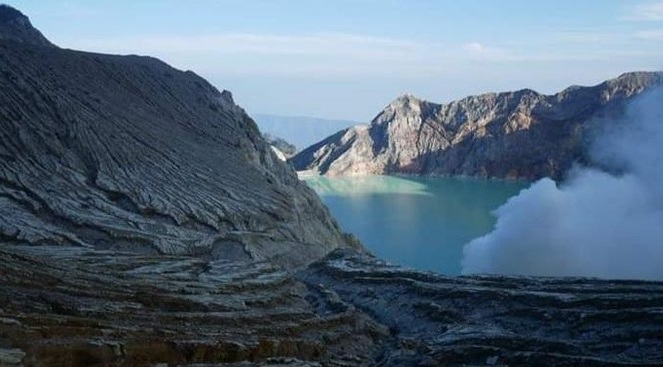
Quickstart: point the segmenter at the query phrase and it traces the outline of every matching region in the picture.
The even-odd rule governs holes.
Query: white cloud
[[[656,30],[652,30],[640,31],[635,33],[635,37],[640,39],[652,41],[663,41],[663,29],[658,29]]]
[[[663,245],[660,240],[663,236],[663,194],[659,188],[663,178],[663,133],[661,97],[663,90],[659,89],[642,96],[630,104],[622,121],[602,121],[603,132],[597,134],[591,149],[593,160],[622,171],[621,175],[613,175],[597,170],[578,167],[569,173],[569,178],[559,185],[547,178],[538,181],[502,206],[495,212],[498,218],[495,229],[486,236],[475,239],[465,246],[463,263],[464,273],[493,273],[550,276],[592,276],[611,278],[663,279]]]
[[[498,47],[487,46],[479,42],[473,42],[462,45],[462,48],[465,52],[470,58],[475,59],[491,61],[504,61],[513,60],[515,57],[506,50]]]
[[[340,55],[364,57],[369,56],[394,56],[405,57],[421,48],[421,44],[403,40],[347,34],[321,34],[297,36],[231,33],[227,34],[183,36],[169,35],[149,35],[126,38],[86,39],[77,39],[70,42],[73,46],[87,49],[102,50],[108,52],[133,52],[138,51],[145,53],[167,51],[172,53],[211,52],[218,54],[296,55],[321,56]]]
[[[310,78],[362,77],[371,76],[389,78],[395,75],[405,78],[433,78],[456,75],[470,70],[473,74],[479,66],[483,69],[486,65],[502,65],[510,63],[522,65],[526,63],[608,60],[643,56],[606,43],[598,50],[570,48],[562,52],[540,47],[545,41],[537,38],[536,44],[489,45],[479,42],[460,44],[431,42],[418,39],[403,39],[339,33],[292,35],[237,33],[220,33],[218,34],[180,35],[159,34],[139,35],[121,38],[87,38],[57,39],[57,44],[66,47],[104,53],[139,54],[155,56],[181,69],[192,69],[204,75],[225,75],[280,76]],[[553,42],[559,45],[559,41],[548,39]]]
[[[630,14],[624,19],[634,21],[659,21],[663,20],[663,1],[657,0],[655,1],[649,1],[642,3],[636,5],[631,8]]]
[[[438,58],[443,57],[444,52],[441,48],[414,41],[370,36],[336,33],[301,35],[282,35],[227,33],[217,34],[182,36],[172,35],[146,35],[123,38],[82,38],[59,41],[61,46],[98,52],[127,54],[132,53],[153,55],[182,68],[191,68],[203,72],[223,69],[226,73],[241,74],[260,74],[301,76],[322,74],[337,75],[390,74],[407,70],[416,70],[422,74],[440,67],[429,62],[433,57]]]

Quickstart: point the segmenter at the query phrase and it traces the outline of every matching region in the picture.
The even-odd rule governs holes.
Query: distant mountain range
[[[603,120],[620,116],[629,100],[647,90],[663,84],[663,72],[633,72],[591,87],[572,86],[554,95],[544,95],[528,89],[513,92],[481,94],[445,104],[424,101],[411,95],[401,96],[392,102],[374,118],[370,125],[357,125],[336,133],[298,153],[291,161],[297,170],[313,170],[325,175],[403,174],[428,175],[464,175],[488,177],[534,179],[547,176],[559,179],[576,162],[591,164],[587,150],[591,130]]]
[[[265,114],[254,114],[253,117],[262,132],[277,137],[281,138],[290,143],[295,145],[300,150],[309,146],[325,138],[326,137],[356,124],[358,122],[343,120],[337,120],[300,116],[284,116]]]

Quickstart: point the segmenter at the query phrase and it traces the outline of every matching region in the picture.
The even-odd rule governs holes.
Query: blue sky
[[[5,0],[31,18],[32,23],[52,41],[62,47],[109,53],[153,55],[179,68],[194,70],[221,89],[231,89],[237,102],[251,113],[313,116],[368,121],[391,100],[406,92],[437,102],[445,102],[472,94],[528,88],[551,94],[571,84],[590,85],[631,70],[657,70],[663,68],[663,0],[558,0],[554,1],[494,0],[234,0],[183,0],[82,1]]]

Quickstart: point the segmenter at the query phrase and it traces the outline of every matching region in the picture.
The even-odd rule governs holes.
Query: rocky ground
[[[436,366],[493,365],[572,366],[663,365],[663,283],[632,281],[507,277],[448,277],[400,268],[351,250],[340,250],[307,268],[287,273],[266,262],[233,262],[182,256],[149,256],[74,248],[7,246],[0,248],[0,299],[4,300],[0,309],[0,366],[230,366],[277,365],[300,366]]]

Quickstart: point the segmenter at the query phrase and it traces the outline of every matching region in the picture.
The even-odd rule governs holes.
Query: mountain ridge
[[[0,40],[9,40],[15,42],[31,44],[46,47],[56,47],[37,30],[32,25],[28,17],[23,14],[19,11],[5,4],[0,4]]]
[[[234,102],[230,91],[221,92],[191,71],[180,71],[153,57],[108,55],[61,49],[42,42],[17,41],[9,35],[31,33],[28,17],[13,14],[7,22],[23,19],[25,27],[4,34],[0,42],[0,121],[2,127],[0,134],[0,239],[10,243],[35,243],[171,254],[196,254],[221,259],[272,259],[277,263],[300,266],[317,259],[338,246],[347,246],[347,240],[315,194],[297,179],[293,170],[277,158],[262,137],[255,122]]]
[[[357,126],[346,129],[303,150],[290,160],[297,170],[311,170],[327,175],[405,174],[426,175],[464,175],[486,177],[532,179],[548,176],[558,179],[575,163],[591,163],[586,150],[588,134],[598,119],[616,117],[624,107],[626,101],[652,87],[663,85],[663,72],[631,72],[593,86],[585,87],[573,86],[553,95],[545,95],[529,89],[497,93],[486,93],[443,104],[426,101],[409,94],[401,95],[391,102],[365,127]]]

